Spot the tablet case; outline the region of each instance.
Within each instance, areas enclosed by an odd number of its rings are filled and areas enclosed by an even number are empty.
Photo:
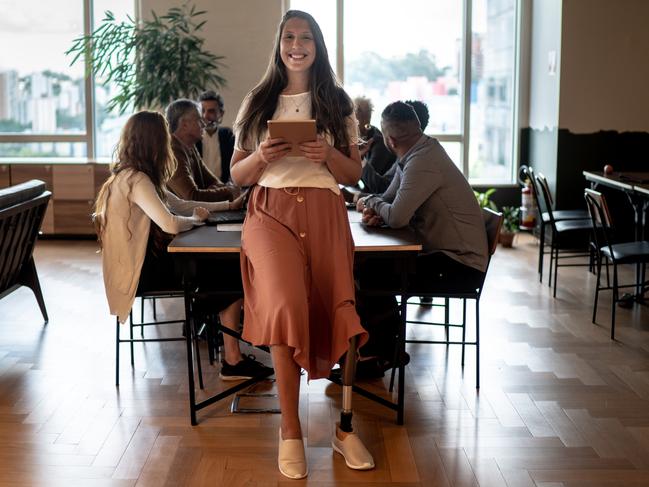
[[[267,122],[268,126],[268,130],[271,138],[283,138],[292,144],[292,150],[286,155],[291,156],[301,156],[302,154],[298,147],[300,143],[314,141],[317,139],[316,121],[311,119],[309,120],[270,120]]]

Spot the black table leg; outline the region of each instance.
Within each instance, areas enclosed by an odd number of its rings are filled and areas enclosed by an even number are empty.
[[[408,266],[409,260],[404,255],[402,261],[401,284],[401,314],[398,350],[399,348],[398,367],[399,367],[397,409],[397,424],[404,425],[405,393],[405,354],[406,332],[407,317],[408,285]]]
[[[629,201],[633,208],[634,212],[634,224],[635,222],[634,236],[636,241],[642,241],[644,238],[646,219],[646,212],[649,205],[645,198],[640,197],[636,194],[632,193],[626,193]],[[636,281],[635,294],[635,300],[639,302],[643,301],[642,269],[642,265],[640,263],[636,263],[635,268]]]
[[[188,259],[184,259],[183,266],[184,299],[185,309],[185,331],[187,360],[188,382],[188,386],[190,409],[190,421],[192,426],[197,425],[195,388],[193,358],[193,315],[191,303],[191,294],[192,289],[191,284],[191,263]]]

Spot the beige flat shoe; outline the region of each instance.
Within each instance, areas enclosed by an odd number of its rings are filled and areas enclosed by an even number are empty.
[[[280,472],[285,476],[291,479],[301,479],[306,477],[308,473],[308,469],[305,456],[303,439],[293,439],[283,440],[280,428],[279,435],[278,464]]]
[[[337,423],[332,440],[332,444],[333,450],[340,454],[344,457],[346,465],[351,469],[360,470],[366,470],[373,469],[375,466],[373,458],[371,454],[366,448],[356,433],[343,433],[345,437],[342,441],[339,439],[337,434],[339,427]]]

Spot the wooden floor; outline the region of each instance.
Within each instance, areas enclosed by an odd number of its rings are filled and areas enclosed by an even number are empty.
[[[350,471],[328,445],[341,400],[340,388],[323,380],[303,384],[301,406],[311,475],[304,481],[289,481],[276,468],[277,415],[231,414],[229,400],[200,412],[198,427],[189,426],[184,351],[182,343],[137,345],[135,369],[128,364],[128,346],[124,346],[120,389],[114,387],[114,324],[105,304],[99,259],[94,242],[40,242],[35,255],[51,322],[44,327],[32,293],[24,288],[0,301],[0,486],[152,485],[266,486],[283,485],[353,486],[386,485],[413,486],[649,486],[649,308],[619,309],[617,341],[609,340],[610,294],[602,295],[598,326],[590,323],[595,278],[582,267],[560,269],[558,298],[553,299],[547,284],[539,284],[535,267],[537,247],[530,238],[520,240],[513,250],[499,249],[492,263],[482,301],[482,389],[476,392],[473,349],[467,349],[467,364],[463,375],[458,347],[420,345],[408,348],[413,358],[407,369],[406,425],[398,428],[392,413],[365,400],[355,399],[355,425],[376,459],[377,469],[367,472]],[[205,365],[209,388],[218,389],[217,368]],[[180,308],[177,302],[161,305],[166,316],[178,315]],[[385,392],[385,382],[377,381],[368,386]],[[420,337],[429,332],[420,328],[412,331]],[[257,388],[272,389],[272,383]]]

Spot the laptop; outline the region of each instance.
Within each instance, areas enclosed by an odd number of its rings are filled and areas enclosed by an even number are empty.
[[[243,223],[246,215],[246,209],[239,209],[237,210],[229,210],[214,212],[211,213],[206,221],[206,225],[214,225],[224,223]]]

